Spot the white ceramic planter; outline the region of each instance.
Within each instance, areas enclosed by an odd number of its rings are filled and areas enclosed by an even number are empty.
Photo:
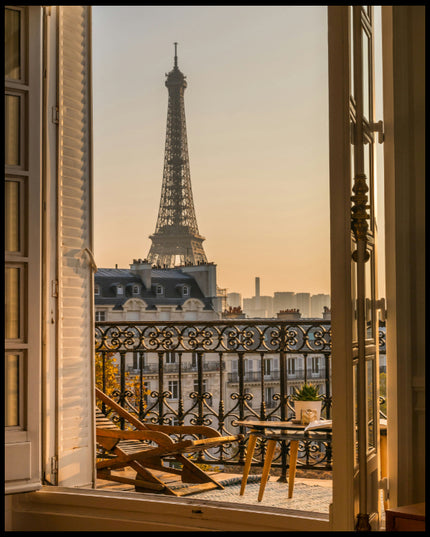
[[[321,415],[321,411],[322,401],[321,400],[317,401],[294,401],[295,419],[304,422],[309,423],[310,421],[319,420]],[[313,412],[306,412],[311,411]]]

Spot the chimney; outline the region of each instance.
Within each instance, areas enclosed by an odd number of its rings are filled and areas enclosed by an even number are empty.
[[[260,297],[260,279],[261,278],[257,277],[255,279],[255,295],[256,297]]]
[[[130,271],[135,274],[139,276],[142,282],[146,289],[151,289],[151,272],[152,268],[146,259],[142,261],[142,259],[137,259],[139,260],[134,259],[132,264],[130,264]]]
[[[277,313],[277,318],[280,320],[299,320],[301,317],[300,309],[292,308],[290,309],[281,310],[281,311]]]

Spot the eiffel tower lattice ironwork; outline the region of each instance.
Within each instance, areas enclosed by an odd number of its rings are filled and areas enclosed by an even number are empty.
[[[208,263],[202,244],[205,239],[199,234],[192,195],[184,104],[184,91],[187,86],[186,77],[178,68],[177,53],[177,43],[175,43],[174,67],[167,75],[165,84],[168,89],[168,107],[164,165],[161,198],[155,233],[150,236],[152,243],[148,256],[149,263],[167,267],[178,265]]]

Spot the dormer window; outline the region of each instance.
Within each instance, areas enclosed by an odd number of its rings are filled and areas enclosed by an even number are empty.
[[[116,286],[116,291],[117,295],[123,295],[124,293],[124,289],[122,284],[120,284]]]
[[[182,296],[184,297],[188,297],[190,294],[190,287],[185,285],[184,285],[182,289]]]
[[[140,292],[140,287],[137,285],[133,285],[132,290],[132,294],[134,295],[138,295]]]
[[[100,295],[100,289],[99,285],[96,284],[94,287],[94,294],[96,295]]]
[[[161,296],[164,295],[164,287],[162,285],[158,284],[155,287],[155,292],[157,296]]]

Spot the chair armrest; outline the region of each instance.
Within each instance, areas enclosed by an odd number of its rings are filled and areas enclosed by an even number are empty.
[[[148,430],[161,432],[165,434],[197,435],[201,435],[210,438],[221,437],[222,435],[217,430],[213,428],[208,426],[198,425],[185,425],[181,426],[171,425],[165,425],[149,424],[145,422],[145,426]]]
[[[162,446],[174,444],[174,442],[168,435],[158,431],[146,430],[122,430],[120,429],[116,430],[96,428],[96,435],[97,439],[101,438],[123,440],[145,440],[152,441]]]

